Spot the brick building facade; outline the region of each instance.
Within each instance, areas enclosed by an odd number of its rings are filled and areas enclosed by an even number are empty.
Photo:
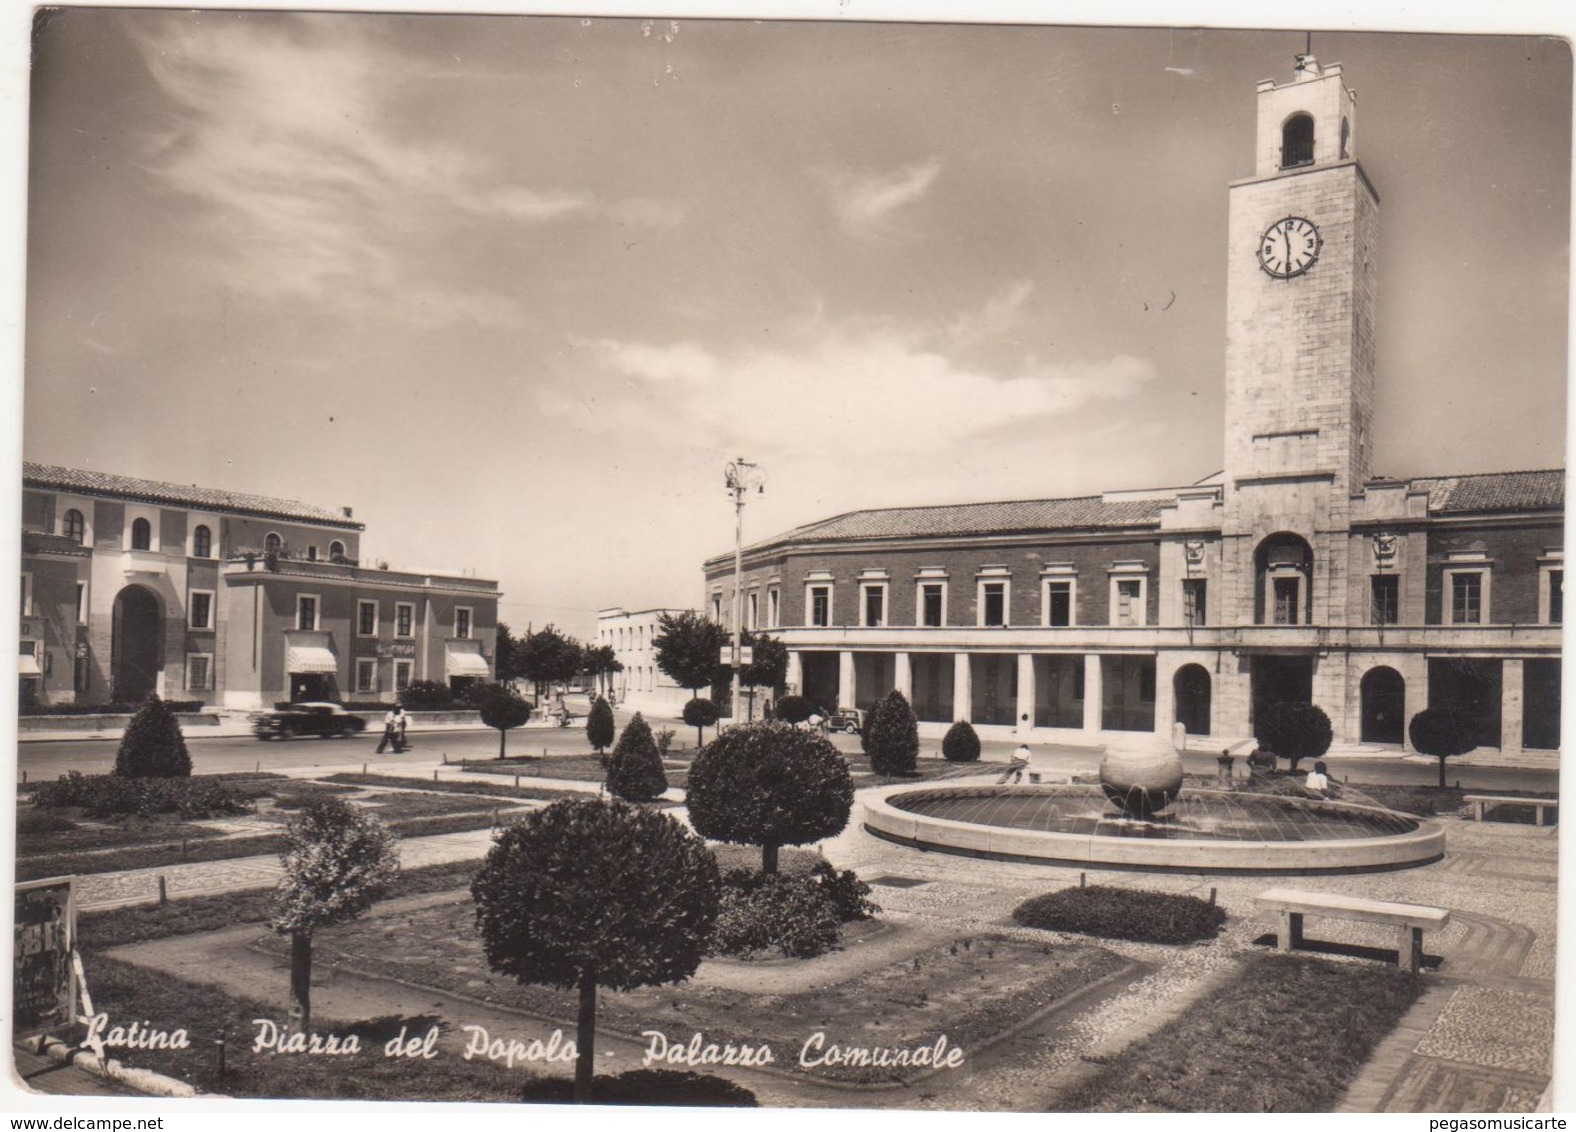
[[[867,708],[893,687],[903,690],[930,731],[960,719],[1025,737],[1106,743],[1135,732],[1169,733],[1176,722],[1220,745],[1251,736],[1255,712],[1279,699],[1318,703],[1330,715],[1338,742],[1404,746],[1407,720],[1426,706],[1448,702],[1474,719],[1481,745],[1510,752],[1559,746],[1564,470],[1386,479],[1371,474],[1379,195],[1357,161],[1354,102],[1338,64],[1323,69],[1309,57],[1289,84],[1259,83],[1254,175],[1229,185],[1224,471],[1184,486],[1076,498],[859,511],[807,525],[747,548],[742,586],[745,624],[778,632],[790,648],[790,686],[827,706]],[[706,561],[704,607],[726,623],[732,610],[732,555]]]
[[[499,595],[496,582],[451,575],[417,574],[360,564],[361,525],[350,514],[303,503],[30,463],[24,465],[20,644],[22,695],[48,703],[138,702],[150,695],[251,709],[284,700],[390,700],[413,679],[457,684],[490,677]]]

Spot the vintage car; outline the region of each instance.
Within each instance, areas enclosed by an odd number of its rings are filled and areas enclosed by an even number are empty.
[[[858,734],[864,726],[864,713],[856,709],[839,709],[831,714],[826,723],[827,730],[833,732],[846,732],[850,734]]]
[[[322,738],[347,737],[365,730],[366,723],[361,717],[347,712],[339,704],[323,702],[299,702],[272,712],[256,714],[253,718],[253,733],[260,739],[287,739],[299,736],[315,735]]]

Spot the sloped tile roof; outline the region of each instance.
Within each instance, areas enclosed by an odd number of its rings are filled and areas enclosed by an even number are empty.
[[[1157,526],[1163,499],[1149,499],[1108,502],[1097,496],[1062,499],[1031,500],[863,510],[852,512],[790,530],[748,548],[754,550],[805,541],[844,541],[870,539],[1004,534],[1062,530],[1114,529]]]
[[[348,518],[340,511],[302,502],[196,486],[146,480],[107,473],[25,462],[23,466],[23,483],[30,487],[71,491],[164,504],[171,504],[211,510],[299,520],[354,530],[364,530],[364,524]]]
[[[1557,510],[1563,508],[1565,473],[1563,468],[1413,479],[1410,484],[1412,489],[1429,491],[1429,513],[1450,513],[1535,510]]]

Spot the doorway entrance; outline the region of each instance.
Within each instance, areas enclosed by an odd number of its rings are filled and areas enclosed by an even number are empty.
[[[163,627],[158,599],[152,591],[140,585],[129,585],[118,594],[113,604],[111,658],[113,700],[122,703],[142,703],[156,692],[159,673],[162,669]]]
[[[1253,721],[1257,721],[1270,704],[1282,702],[1312,703],[1313,657],[1294,655],[1255,655],[1251,660],[1252,705]]]

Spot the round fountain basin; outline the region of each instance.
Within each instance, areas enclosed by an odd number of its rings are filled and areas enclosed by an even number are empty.
[[[1188,790],[1163,813],[1145,822],[1120,815],[1096,786],[999,786],[982,784],[892,788],[866,801],[866,829],[886,839],[922,848],[969,855],[1051,864],[1197,873],[1301,874],[1379,871],[1419,866],[1442,858],[1445,832],[1437,823],[1375,807],[1335,801],[1290,798],[1211,790]]]

